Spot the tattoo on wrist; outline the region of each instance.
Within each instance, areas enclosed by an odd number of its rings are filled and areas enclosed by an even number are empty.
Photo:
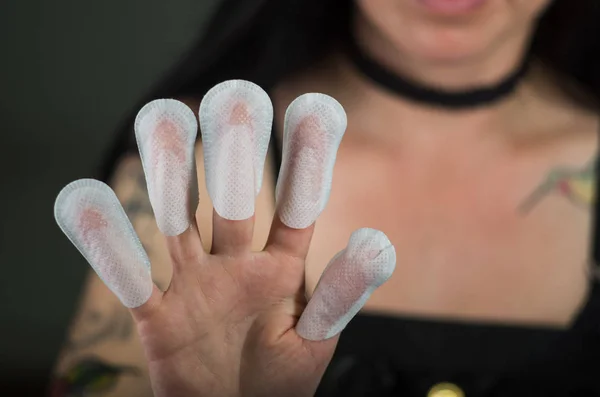
[[[566,198],[572,203],[582,209],[589,209],[594,201],[596,193],[596,171],[597,161],[595,160],[590,162],[582,168],[577,169],[564,167],[557,168],[551,171],[544,180],[523,202],[519,208],[519,213],[526,214],[548,195],[557,193]]]

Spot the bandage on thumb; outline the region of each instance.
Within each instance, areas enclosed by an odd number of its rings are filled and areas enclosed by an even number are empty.
[[[82,179],[73,182],[63,188],[57,197],[54,209],[55,218],[60,228],[85,258],[105,284],[112,290],[126,307],[133,308],[140,306],[148,300],[152,293],[153,285],[150,268],[150,261],[114,192],[104,183],[91,179]]]
[[[384,283],[392,274],[395,267],[396,259],[395,249],[384,233],[374,229],[362,228],[353,233],[346,248],[336,255],[327,266],[322,275],[312,297],[308,303],[297,324],[296,330],[301,337],[310,340],[322,340],[330,338],[340,333],[363,306],[375,289]]]
[[[183,103],[172,99],[159,99],[146,104],[139,112],[136,118],[134,126],[136,139],[145,175],[149,197],[158,226],[162,233],[168,236],[179,235],[189,227],[198,203],[198,195],[194,148],[197,132],[197,121],[192,110]]]
[[[337,151],[346,128],[347,122],[346,114],[342,106],[333,98],[324,94],[310,93],[299,97],[290,104],[285,115],[282,162],[276,189],[277,209],[280,220],[289,228],[302,229],[314,223],[327,204],[331,189],[333,172]]]
[[[229,80],[217,85],[207,92],[200,105],[199,116],[202,138],[207,191],[217,214],[228,220],[242,220],[250,218],[254,213],[255,199],[261,188],[265,160],[270,138],[273,116],[273,110],[271,102],[265,91],[255,84],[244,80]]]

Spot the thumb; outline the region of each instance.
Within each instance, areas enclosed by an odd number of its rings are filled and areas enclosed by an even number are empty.
[[[311,299],[308,303],[296,326],[296,331],[302,338],[314,341],[319,341],[330,338],[340,333],[363,306],[373,292],[391,276],[395,267],[396,259],[395,249],[385,234],[377,230],[368,228],[362,228],[353,232],[345,249],[340,252],[330,261],[322,275]]]

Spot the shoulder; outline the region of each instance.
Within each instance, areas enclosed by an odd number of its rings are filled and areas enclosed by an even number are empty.
[[[569,158],[576,163],[583,161],[587,162],[598,155],[600,131],[600,106],[593,94],[587,88],[577,84],[568,77],[560,74],[543,65],[535,64],[532,68],[532,76],[526,84],[528,92],[534,98],[529,117],[534,129],[528,131],[527,136],[533,146],[549,150],[561,159]]]

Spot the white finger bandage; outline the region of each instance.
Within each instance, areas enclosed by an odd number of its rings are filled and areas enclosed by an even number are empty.
[[[272,104],[267,94],[258,85],[242,80],[231,80],[218,84],[207,92],[200,105],[199,114],[203,148],[207,190],[217,213],[222,217],[229,220],[241,220],[250,218],[254,213],[255,197],[259,193],[262,183],[264,164],[269,143],[273,116]]]
[[[347,121],[345,111],[335,99],[323,94],[310,93],[301,96],[292,102],[286,111],[283,142],[283,157],[276,190],[278,213],[282,222],[289,227],[299,229],[306,228],[314,222],[326,206],[330,192],[334,165],[338,148],[346,128]]]
[[[197,189],[194,148],[197,132],[197,122],[192,110],[182,103],[171,99],[159,99],[149,103],[142,108],[135,119],[135,134],[146,178],[148,193],[157,224],[162,233],[168,236],[179,235],[187,229],[196,210],[198,193]]]
[[[115,194],[106,184],[92,179],[81,179],[66,186],[57,197],[54,208],[55,218],[61,229],[82,254],[106,285],[115,293],[125,306],[132,308],[140,306],[148,300],[151,295],[153,286],[150,269],[150,262],[135,232]]]
[[[323,340],[334,336],[343,330],[348,323],[358,312],[366,302],[374,290],[386,281],[392,274],[395,267],[396,259],[395,249],[383,232],[374,229],[364,228],[356,231],[351,235],[347,248],[336,255],[327,266],[322,275],[312,297],[304,311],[296,327],[297,332],[301,337],[311,340]]]

